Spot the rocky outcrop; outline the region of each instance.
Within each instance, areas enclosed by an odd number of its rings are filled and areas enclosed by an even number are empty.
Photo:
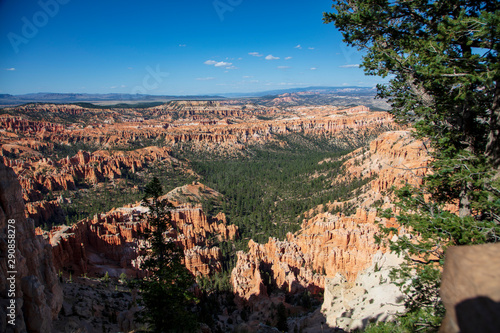
[[[315,294],[324,289],[325,277],[334,277],[338,272],[351,281],[356,278],[358,272],[364,269],[371,263],[373,255],[380,250],[380,246],[374,243],[373,237],[377,229],[375,223],[375,211],[368,212],[360,208],[354,216],[345,216],[338,214],[324,213],[304,222],[300,231],[295,234],[288,233],[286,241],[282,241],[272,238],[265,244],[260,244],[250,241],[248,253],[238,253],[238,263],[232,273],[232,284],[236,294],[243,300],[248,300],[258,292],[262,291],[261,285],[266,276],[270,276],[271,285],[284,290],[289,293],[295,294],[307,290]]]
[[[38,223],[52,223],[51,219],[60,217],[48,214],[58,209],[52,204],[42,202],[47,194],[61,191],[76,190],[80,181],[94,185],[107,179],[111,180],[124,177],[142,170],[155,162],[174,163],[169,147],[149,147],[130,151],[113,150],[154,144],[170,146],[178,146],[182,149],[205,150],[226,155],[239,155],[245,148],[245,144],[265,143],[276,139],[277,135],[296,133],[328,139],[337,146],[346,147],[358,145],[368,138],[396,126],[388,112],[371,112],[367,107],[361,106],[345,109],[328,106],[278,108],[253,105],[233,105],[229,102],[205,101],[177,101],[141,111],[130,109],[94,109],[71,105],[31,104],[7,110],[29,116],[43,117],[66,123],[69,115],[76,123],[64,125],[53,122],[28,120],[23,118],[4,115],[0,116],[0,140],[2,144],[0,160],[6,165],[12,167],[19,176],[25,201],[33,204],[26,214]],[[69,156],[59,160],[43,157],[48,152],[54,151],[54,142],[67,146],[82,145],[98,149],[109,148],[92,152],[81,151],[73,157]],[[84,125],[77,120],[85,121]]]
[[[140,265],[142,261],[141,250],[142,241],[138,237],[148,226],[143,217],[146,209],[138,203],[124,207],[115,209],[105,214],[96,215],[92,220],[84,219],[71,227],[65,226],[54,227],[49,233],[37,230],[48,238],[53,248],[55,267],[63,271],[78,274],[103,275],[106,271],[113,276],[118,276],[123,272],[132,276],[140,273]],[[172,209],[172,229],[167,233],[171,238],[175,239],[184,250],[186,267],[195,275],[208,275],[221,269],[221,250],[215,245],[214,240],[223,241],[238,238],[238,228],[233,225],[227,225],[223,213],[213,217],[207,217],[199,205],[175,202],[177,206]],[[217,193],[202,184],[197,183],[173,191],[165,196],[180,199],[179,193]]]
[[[41,237],[35,235],[35,231],[32,223],[28,221],[24,215],[24,206],[22,196],[21,187],[12,169],[0,163],[0,267],[0,305],[0,321],[3,332],[51,332],[52,322],[56,317],[61,307],[63,295],[54,267],[52,250],[50,245]],[[7,308],[14,299],[15,308],[12,312]],[[9,251],[12,247],[12,239],[15,239],[15,252]],[[15,319],[15,326],[7,323],[11,318]],[[12,313],[16,315],[12,317],[6,315]],[[10,293],[14,290],[15,296]]]
[[[500,251],[500,243],[483,245],[451,247],[447,249],[440,290],[442,301],[446,308],[446,315],[440,329],[440,333],[475,332],[497,332],[500,327],[500,261],[498,260]]]
[[[407,183],[415,185],[421,184],[422,178],[428,171],[427,165],[430,159],[427,149],[424,142],[413,138],[410,131],[391,131],[382,134],[376,139],[371,142],[368,152],[361,149],[359,149],[351,153],[352,158],[345,162],[344,166],[348,172],[339,180],[376,177],[370,184],[370,190],[376,193],[382,193],[394,186],[398,187],[403,183]]]
[[[81,181],[93,184],[109,179],[122,178],[124,174],[137,172],[154,162],[171,163],[175,160],[170,156],[171,150],[167,148],[149,147],[130,151],[97,151],[90,153],[81,150],[73,157],[67,157],[57,161],[47,158],[35,160],[19,160],[3,157],[3,164],[12,167],[19,176],[23,191],[23,196],[26,201],[30,202],[40,198],[40,193],[45,193],[64,190],[75,190],[77,181]]]
[[[91,124],[66,126],[62,130],[58,124],[55,129],[50,131],[39,131],[33,129],[48,127],[35,122],[28,122],[31,126],[23,126],[20,131],[32,139],[42,142],[57,142],[69,145],[78,143],[92,146],[109,148],[126,147],[146,141],[161,140],[170,145],[181,143],[225,144],[224,150],[240,143],[257,142],[271,139],[274,135],[298,132],[310,135],[336,135],[342,141],[359,141],[362,136],[384,129],[386,130],[395,126],[391,116],[385,112],[371,112],[363,106],[342,110],[330,106],[312,107],[308,108],[292,107],[283,110],[278,108],[250,105],[223,105],[219,102],[185,102],[179,101],[148,109],[145,113],[150,120],[139,117],[140,113],[132,111],[108,110],[84,109],[68,106],[68,110],[78,109],[77,115],[84,111],[98,118],[112,118],[112,121],[96,121]],[[27,109],[20,107],[19,112],[39,112],[46,112],[39,106],[34,106]],[[6,127],[17,131],[17,129],[6,123]],[[56,109],[66,114],[61,110],[62,106],[57,106]]]
[[[25,215],[33,221],[35,226],[40,226],[50,221],[50,223],[55,225],[64,223],[64,214],[59,202],[55,200],[51,201],[41,200],[40,201],[30,202],[26,203],[25,210]]]
[[[383,133],[370,143],[369,149],[360,148],[347,155],[348,159],[344,162],[343,166],[346,172],[332,181],[332,186],[341,186],[354,180],[369,179],[369,183],[364,187],[361,194],[353,199],[343,202],[329,202],[309,211],[305,215],[310,218],[322,211],[333,211],[341,207],[349,206],[369,208],[373,206],[385,209],[393,207],[393,195],[391,191],[391,187],[399,188],[405,184],[420,185],[425,174],[429,172],[428,166],[431,160],[425,142],[415,139],[412,135],[410,130],[401,130],[399,131],[391,131]],[[331,163],[330,158],[319,163]]]
[[[31,121],[18,117],[14,117],[2,116],[0,119],[0,128],[5,129],[6,131],[18,134],[20,133],[28,135],[32,135],[36,136],[42,133],[56,133],[64,131],[64,126],[60,124],[56,124],[48,122],[40,121]]]
[[[22,160],[0,157],[0,162],[3,158],[3,164],[12,167],[18,176],[23,189],[23,198],[27,202],[25,215],[34,220],[37,227],[45,223],[53,225],[63,222],[63,216],[59,200],[48,201],[43,199],[46,194],[61,191],[70,191],[77,190],[77,182],[95,185],[106,180],[112,180],[125,177],[129,174],[134,174],[143,170],[154,163],[163,163],[171,166],[179,162],[171,156],[170,148],[149,147],[131,151],[98,151],[91,153],[80,151],[73,157],[67,157],[57,161],[47,158],[38,159],[34,158]]]
[[[68,278],[63,285],[64,291],[64,300],[60,314],[54,324],[54,329],[50,332],[54,333],[65,332],[99,333],[102,332],[130,332],[139,331],[141,324],[139,324],[134,316],[140,309],[136,302],[137,298],[137,292],[132,292],[125,283],[120,282],[115,279],[109,279],[109,281],[72,276],[71,281]]]
[[[324,300],[321,310],[325,317],[327,326],[342,329],[346,331],[363,330],[370,323],[382,321],[390,321],[395,319],[395,313],[404,312],[404,295],[396,285],[392,283],[389,276],[392,269],[402,264],[402,258],[390,253],[383,254],[380,250],[375,254],[369,267],[359,273],[356,280],[350,282],[343,275],[339,274],[332,278],[326,279],[325,286]]]
[[[405,182],[418,184],[425,172],[429,159],[423,142],[414,139],[409,131],[395,131],[382,134],[370,144],[369,151],[362,148],[353,152],[344,164],[346,173],[333,181],[334,185],[360,178],[373,178],[360,196],[347,202],[340,202],[329,203],[307,213],[310,219],[305,220],[297,233],[287,235],[287,240],[281,241],[272,238],[265,244],[260,244],[250,241],[248,254],[239,253],[237,265],[232,274],[232,282],[235,292],[241,300],[248,300],[262,292],[261,281],[270,275],[270,284],[274,287],[282,288],[291,293],[295,293],[308,290],[314,293],[324,289],[326,280],[340,274],[350,283],[356,280],[358,273],[372,265],[375,253],[387,250],[375,243],[374,236],[378,230],[377,222],[389,226],[396,226],[394,220],[388,220],[377,217],[376,209],[371,207],[376,201],[385,208],[391,208],[389,193],[382,193],[392,186],[400,186]],[[331,212],[343,205],[354,205],[359,207],[354,215],[348,216]],[[326,160],[320,163],[330,163]]]

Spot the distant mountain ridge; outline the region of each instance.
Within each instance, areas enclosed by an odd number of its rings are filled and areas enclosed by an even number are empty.
[[[147,102],[179,100],[215,100],[235,98],[243,98],[273,96],[290,93],[306,92],[349,95],[359,95],[366,96],[375,94],[375,89],[368,87],[338,87],[313,86],[302,88],[295,88],[247,93],[225,93],[210,95],[157,95],[135,94],[116,93],[100,94],[78,93],[53,93],[47,92],[23,94],[19,95],[4,94],[0,94],[0,105],[15,105],[34,102],[61,103],[90,102]]]
[[[333,93],[354,94],[352,93],[367,95],[373,95],[376,93],[376,89],[371,87],[347,86],[336,87],[322,86],[310,86],[311,87],[281,89],[249,93],[231,93],[219,94],[222,96],[231,98],[240,97],[259,97],[279,95],[287,93],[312,92],[313,93]]]
[[[1,94],[0,97],[0,105],[13,105],[34,102],[66,103],[83,102],[115,102],[119,101],[124,102],[142,102],[146,101],[150,102],[159,101],[166,101],[182,99],[193,99],[197,100],[204,99],[225,99],[221,96],[210,96],[206,95],[188,96],[153,95],[112,93],[106,94],[69,93],[32,93],[28,94],[19,95]]]

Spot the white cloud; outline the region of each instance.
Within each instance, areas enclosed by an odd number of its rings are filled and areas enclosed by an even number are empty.
[[[293,58],[290,56],[284,58],[285,60],[289,60]]]
[[[314,50],[316,48],[312,47],[308,47],[309,50]]]
[[[312,67],[312,68],[309,69],[311,70],[317,70],[317,68],[316,67]]]
[[[216,67],[225,67],[230,66],[233,64],[229,62],[220,61],[222,62],[217,62],[217,63],[213,65]]]
[[[253,78],[253,76],[244,76],[241,78]]]
[[[346,64],[348,65],[344,65],[338,66],[341,68],[356,68],[360,67],[360,64]]]
[[[238,69],[238,67],[234,66],[229,66],[225,68],[229,70],[234,69]]]
[[[252,56],[258,57],[262,57],[263,55],[258,52],[249,52],[248,54]]]
[[[277,57],[274,57],[274,56],[270,54],[271,55],[269,55],[264,58],[267,60],[277,60],[281,58]]]
[[[17,69],[13,68],[5,68],[6,71],[14,71]]]
[[[289,66],[279,66],[276,68],[281,69],[287,69],[291,67]]]
[[[302,49],[302,47],[299,43],[298,45],[293,48]]]
[[[186,44],[179,44],[179,47],[186,47]]]
[[[196,78],[196,80],[201,81],[206,81],[213,80],[216,78],[212,77],[204,77],[200,78]]]
[[[216,67],[226,67],[226,68],[232,65],[232,63],[228,62],[226,62],[222,61],[218,62],[214,60],[208,60],[203,63],[207,65],[212,65]]]

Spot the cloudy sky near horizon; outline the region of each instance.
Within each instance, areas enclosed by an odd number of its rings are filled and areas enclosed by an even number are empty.
[[[0,93],[19,94],[41,92],[74,93],[134,93],[184,95],[263,91],[275,89],[314,86],[362,86],[371,87],[380,82],[381,78],[365,76],[359,65],[362,56],[358,51],[346,47],[342,42],[342,37],[332,24],[322,24],[322,13],[331,10],[332,0],[317,0],[309,2],[301,0],[194,0],[190,1],[156,0],[131,1],[127,0],[22,0],[0,0]]]

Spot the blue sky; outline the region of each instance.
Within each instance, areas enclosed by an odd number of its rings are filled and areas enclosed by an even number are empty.
[[[372,87],[382,79],[363,75],[363,70],[357,67],[361,60],[361,53],[344,45],[340,34],[332,24],[322,24],[322,13],[331,10],[332,0],[316,0],[308,2],[301,0],[191,0],[145,0],[141,1],[113,0],[39,0],[0,0],[0,93],[19,94],[38,92],[80,93],[135,93],[184,95],[263,91],[267,90],[321,85],[334,86],[351,85]]]

